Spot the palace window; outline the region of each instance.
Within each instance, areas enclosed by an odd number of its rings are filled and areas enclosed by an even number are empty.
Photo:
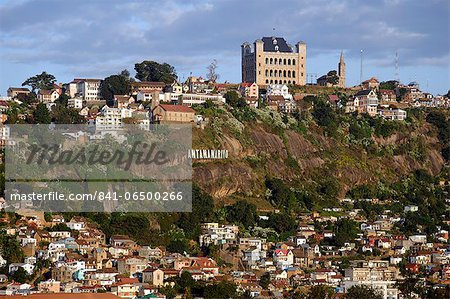
[[[284,59],[283,62],[284,65],[286,65],[286,59]]]
[[[295,76],[295,71],[292,71],[292,77],[294,77],[295,79],[296,74]]]
[[[292,60],[288,59],[288,65],[291,65],[291,61]]]
[[[295,65],[295,59],[293,59],[292,62],[293,65]]]
[[[291,72],[292,71],[288,70],[287,75],[290,79],[291,76]]]
[[[269,62],[269,60],[266,56],[265,63],[268,64]]]
[[[271,57],[270,59],[270,63],[272,66],[273,62],[273,59]]]
[[[283,76],[286,77],[286,70],[283,71]]]

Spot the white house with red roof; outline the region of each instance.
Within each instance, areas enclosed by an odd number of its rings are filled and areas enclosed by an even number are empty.
[[[278,249],[274,251],[273,256],[273,260],[275,264],[276,264],[278,268],[285,269],[293,266],[294,262],[294,255],[292,251],[293,250],[288,249],[284,250],[285,249]]]

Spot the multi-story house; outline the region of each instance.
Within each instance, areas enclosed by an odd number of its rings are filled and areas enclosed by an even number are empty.
[[[288,250],[278,249],[274,251],[273,258],[274,263],[276,264],[278,268],[285,269],[293,266],[294,262],[294,255],[292,251],[293,250]]]
[[[358,112],[359,113],[366,113],[372,117],[377,114],[378,100],[376,92],[373,90],[368,89],[364,90],[358,92],[353,98],[349,98],[346,104],[345,112],[348,113]]]
[[[158,123],[161,122],[166,122],[187,123],[194,122],[195,111],[191,108],[186,106],[178,105],[173,105],[161,104],[154,108],[152,113],[153,117],[153,121]]]
[[[279,101],[278,104],[278,111],[282,113],[290,114],[296,112],[297,110],[297,106],[296,102],[287,100],[283,100],[285,101]]]
[[[95,125],[96,129],[101,130],[112,130],[120,128],[123,126],[123,119],[132,117],[132,110],[125,108],[112,108],[105,105],[100,111],[100,115],[95,118]]]
[[[362,85],[363,89],[376,90],[378,90],[380,83],[375,77],[373,77],[367,80],[362,82]]]
[[[399,109],[380,109],[378,112],[379,115],[385,119],[390,120],[405,120],[407,116],[407,112],[405,110]]]
[[[250,247],[249,249],[243,251],[243,254],[242,261],[246,263],[249,267],[255,266],[263,260],[266,256],[266,252],[258,248],[254,247]]]
[[[379,91],[381,96],[381,101],[388,102],[396,102],[396,94],[394,90],[386,90],[382,89]]]
[[[56,89],[47,90],[45,89],[40,89],[37,96],[39,101],[45,103],[53,103],[59,98],[60,94],[60,92]]]
[[[74,97],[76,98],[72,98],[68,99],[68,104],[66,105],[70,108],[78,109],[82,109],[83,107],[83,99],[78,97]]]
[[[298,42],[295,48],[287,43],[285,39],[280,37],[264,37],[255,41],[252,48],[250,44],[246,42],[241,45],[241,54],[242,82],[254,82],[259,86],[266,86],[270,84],[281,84],[306,85],[306,44],[303,42]]]
[[[242,238],[239,238],[239,240],[238,244],[240,248],[240,249],[244,250],[248,248],[254,247],[259,249],[262,250],[267,250],[267,243],[266,239],[263,239],[255,237],[246,237]]]
[[[240,84],[239,88],[239,92],[240,92],[242,97],[251,98],[258,98],[259,96],[259,89],[258,85],[254,82],[252,83],[244,82]]]
[[[230,243],[234,242],[239,231],[238,226],[234,225],[221,225],[218,223],[203,223],[201,226],[202,233],[200,237],[200,242],[201,246],[206,246],[210,244],[216,244],[214,245],[221,244]]]
[[[17,97],[17,96],[22,94],[27,95],[31,92],[30,91],[28,88],[20,87],[9,87],[7,91],[7,96],[11,98],[13,98]]]
[[[180,96],[181,98],[181,102],[180,104],[184,105],[191,106],[195,104],[202,104],[206,102],[207,101],[211,101],[216,104],[222,104],[226,101],[224,97],[220,94],[207,94],[189,93],[185,93],[179,96],[177,94],[176,99],[178,100]],[[171,101],[174,102],[174,100]]]
[[[155,91],[162,92],[166,85],[164,82],[157,82],[143,81],[141,82],[133,82],[132,85],[132,94],[135,95],[139,93],[139,92],[150,93]]]
[[[76,94],[80,96],[86,101],[99,101],[103,100],[102,95],[101,97],[100,87],[102,80],[100,79],[78,79],[77,84],[77,92]]]
[[[130,275],[131,276],[135,274],[136,273],[141,273],[148,267],[148,263],[145,258],[136,256],[132,256],[134,257],[127,257],[121,258],[117,260],[117,268],[120,274],[124,274],[126,273]]]
[[[289,92],[287,85],[283,84],[270,84],[267,89],[266,97],[267,96],[281,96],[286,100],[292,100],[292,96]]]
[[[118,296],[119,297],[129,299],[136,298],[136,294],[138,293],[140,286],[139,287],[139,282],[137,278],[120,278],[119,281],[111,285],[111,293]]]

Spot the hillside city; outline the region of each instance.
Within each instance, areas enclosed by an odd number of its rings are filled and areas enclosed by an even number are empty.
[[[341,53],[334,69],[310,82],[307,76],[307,43],[300,41],[293,47],[284,38],[271,36],[241,45],[241,83],[220,82],[218,61],[212,61],[205,74],[191,75],[182,83],[177,76],[175,67],[163,62],[145,60],[134,65],[135,76],[124,70],[104,78],[75,78],[69,82],[59,82],[55,76],[45,71],[24,80],[22,86],[11,86],[0,100],[2,157],[6,148],[13,145],[9,126],[15,124],[84,124],[100,132],[119,129],[128,123],[146,127],[152,124],[184,123],[193,126],[193,149],[227,149],[227,155],[216,161],[199,157],[193,160],[193,207],[191,213],[56,213],[33,211],[6,212],[4,165],[2,165],[2,191],[0,221],[0,295],[36,298],[119,298],[137,299],[206,298],[450,298],[450,166],[450,93],[439,95],[422,90],[417,82],[382,81],[369,75],[356,86],[347,86],[345,52]],[[339,176],[319,169],[326,159],[347,170]],[[359,175],[354,161],[371,160],[366,163],[365,173],[373,173],[371,179],[349,177]],[[348,151],[349,159],[333,159],[333,140]],[[302,141],[304,156],[296,155],[290,145],[297,139]],[[269,162],[280,150],[285,167]],[[306,178],[301,184],[291,178],[297,175]],[[255,150],[244,144],[253,137]],[[235,164],[229,173],[228,161]],[[377,165],[385,156],[390,158]]]

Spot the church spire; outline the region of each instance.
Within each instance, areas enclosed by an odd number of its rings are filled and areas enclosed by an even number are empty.
[[[346,70],[345,66],[344,57],[343,51],[341,51],[340,60],[338,64],[338,73],[339,81],[338,86],[344,88],[345,88],[345,70]]]

